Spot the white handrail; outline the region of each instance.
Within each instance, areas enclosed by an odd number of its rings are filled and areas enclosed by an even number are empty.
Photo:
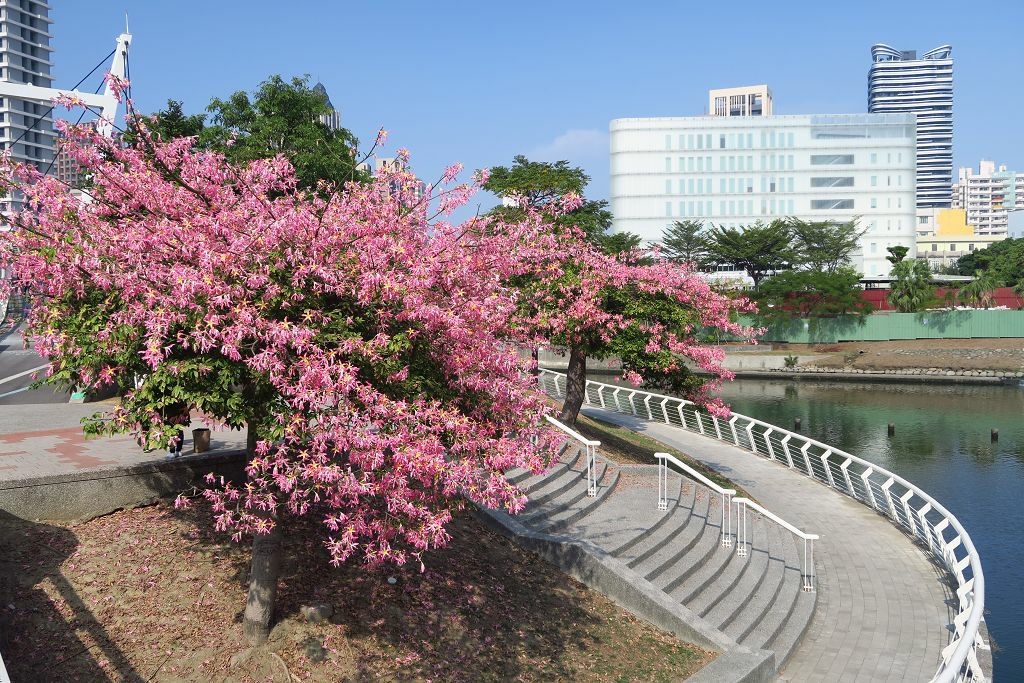
[[[583,445],[585,450],[585,458],[587,482],[587,491],[588,497],[596,497],[597,493],[596,468],[596,448],[601,445],[601,441],[590,440],[553,417],[549,415],[544,415],[549,423]]]
[[[766,509],[757,503],[745,497],[735,497],[732,502],[737,505],[737,530],[738,534],[737,555],[746,556],[746,539],[747,533],[746,510],[749,506],[764,516],[803,540],[802,588],[806,592],[814,592],[813,542],[820,537],[816,534],[806,533]]]
[[[696,479],[721,495],[722,500],[721,543],[722,547],[730,547],[732,540],[732,528],[731,499],[737,493],[735,489],[723,488],[690,466],[668,453],[657,452],[653,455],[659,462],[659,492],[658,509],[663,511],[668,509],[668,467],[666,463],[670,462],[690,476]]]
[[[958,613],[954,619],[951,642],[943,651],[941,663],[933,681],[939,683],[958,681],[982,681],[987,677],[978,662],[977,651],[989,647],[982,638],[981,624],[984,612],[984,575],[979,555],[967,532],[957,519],[929,495],[908,481],[874,464],[813,439],[738,413],[720,424],[719,417],[707,416],[716,429],[708,433],[693,403],[683,399],[588,380],[583,402],[592,406],[591,394],[595,394],[601,407],[635,415],[634,397],[643,395],[646,413],[642,418],[682,428],[724,441],[776,460],[803,473],[819,482],[870,506],[921,540],[957,581]],[[555,397],[565,397],[564,374],[541,368],[537,379],[544,390]],[[790,459],[784,456],[788,447],[797,449],[803,457]],[[768,448],[769,438],[778,438],[780,449]],[[789,435],[794,446],[782,446],[781,439]],[[630,409],[623,409],[619,402],[629,396]],[[891,491],[895,484],[904,491]],[[857,468],[851,477],[850,466]]]

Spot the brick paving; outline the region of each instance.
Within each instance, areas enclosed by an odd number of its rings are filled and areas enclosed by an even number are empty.
[[[954,596],[943,572],[912,539],[869,508],[783,466],[736,447],[697,434],[619,414],[584,407],[584,412],[634,429],[682,451],[712,467],[746,489],[768,509],[807,532],[821,535],[815,546],[818,601],[809,629],[780,674],[781,681],[930,681],[937,669],[942,648],[948,643]]]
[[[109,408],[109,403],[90,404],[55,404],[0,406],[0,482],[95,471],[165,460],[168,454],[161,450],[143,451],[130,435],[96,438],[88,438],[82,433],[81,418]],[[194,415],[191,426],[186,432],[182,457],[194,456],[191,429],[202,427],[211,428],[211,451],[244,449],[245,445],[245,432],[210,426]]]

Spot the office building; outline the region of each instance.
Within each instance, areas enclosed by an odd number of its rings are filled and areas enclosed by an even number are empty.
[[[734,117],[739,116],[772,116],[772,95],[766,84],[752,86],[709,90],[709,97],[708,114],[714,116]]]
[[[330,99],[325,87],[321,82],[317,82],[311,90],[322,95],[326,102],[329,112],[318,117],[320,122],[332,130],[337,130],[341,128],[341,118],[340,111],[335,108]]]
[[[917,238],[917,257],[926,261],[934,273],[953,264],[960,258],[977,250],[984,249],[1005,238],[1005,235],[992,235],[980,234],[970,222],[964,209],[941,209],[936,211],[936,228],[934,234]]]
[[[699,220],[709,224],[737,227],[789,216],[815,221],[847,221],[857,218],[866,231],[854,264],[866,277],[885,276],[889,271],[886,248],[906,245],[912,257],[916,250],[914,191],[915,153],[915,122],[912,114],[852,114],[840,115],[638,118],[614,119],[610,125],[611,178],[611,207],[614,217],[613,230],[637,233],[648,243],[660,241],[664,229],[676,220]]]
[[[52,52],[48,3],[41,0],[0,0],[0,81],[50,88],[52,83],[50,56]],[[0,144],[4,150],[10,150],[13,161],[34,164],[45,170],[52,163],[56,136],[49,111],[51,105],[44,101],[29,101],[4,95],[0,100]]]
[[[952,189],[952,207],[966,210],[966,220],[981,235],[1007,235],[1008,211],[1024,209],[1024,173],[1009,172],[1004,164],[997,167],[993,161],[981,160],[977,174],[972,168],[959,168],[958,180]]]
[[[882,43],[872,46],[872,63],[868,77],[868,111],[874,113],[914,113],[917,118],[917,167],[916,172],[917,208],[946,208],[950,206],[949,187],[952,182],[953,126],[953,60],[950,46],[944,45],[927,52],[918,60],[916,51],[900,51]]]

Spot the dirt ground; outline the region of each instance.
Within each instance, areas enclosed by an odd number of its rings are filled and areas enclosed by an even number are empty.
[[[773,350],[787,350],[792,353],[808,353],[827,354],[827,357],[816,359],[813,364],[820,367],[852,367],[862,369],[883,369],[928,368],[962,370],[1024,371],[1024,338],[1006,338],[1002,339],[930,339],[866,342],[847,342],[836,344],[773,344]]]
[[[209,511],[201,505],[184,512],[164,504],[114,514],[78,525],[49,525],[0,516],[0,647],[13,681],[251,681],[287,683],[294,681],[664,681],[684,679],[713,656],[652,628],[462,512],[451,526],[451,546],[428,555],[425,570],[411,566],[373,571],[357,566],[330,568],[325,551],[307,524],[288,528],[286,561],[278,595],[278,622],[266,647],[249,650],[241,636],[240,620],[246,593],[248,550],[211,531]],[[302,607],[323,604],[324,621],[309,620]]]

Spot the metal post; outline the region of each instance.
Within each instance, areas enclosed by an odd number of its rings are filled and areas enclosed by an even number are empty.
[[[815,592],[813,570],[813,539],[804,539],[804,571],[803,592]]]
[[[592,445],[588,443],[586,456],[587,458],[588,497],[596,497],[597,493],[597,486],[594,472],[595,468],[596,448]]]
[[[658,468],[659,497],[658,504],[658,510],[664,511],[668,508],[667,499],[667,477],[668,473],[667,468],[667,463],[664,458],[660,458]]]

